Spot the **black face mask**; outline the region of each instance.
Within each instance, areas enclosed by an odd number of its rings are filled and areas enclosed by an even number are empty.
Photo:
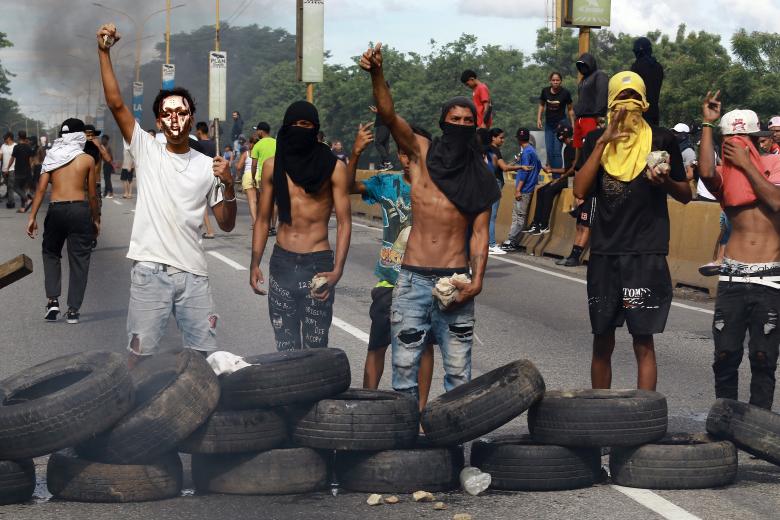
[[[476,134],[477,127],[474,125],[461,125],[444,122],[440,125],[444,137],[450,137],[454,139],[466,141],[473,138]]]
[[[295,126],[290,126],[285,129],[285,139],[289,150],[294,153],[304,153],[310,151],[317,143],[317,130],[314,128],[307,128]]]

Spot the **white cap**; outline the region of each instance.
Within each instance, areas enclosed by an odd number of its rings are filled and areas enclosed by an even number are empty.
[[[720,128],[723,135],[748,135],[757,137],[773,135],[771,131],[761,131],[758,116],[753,110],[733,110],[723,115],[720,124]]]
[[[780,116],[775,116],[770,119],[768,126],[771,128],[772,127],[780,127]]]
[[[674,126],[672,130],[675,132],[680,133],[690,133],[690,129],[689,126],[683,123],[679,123]]]

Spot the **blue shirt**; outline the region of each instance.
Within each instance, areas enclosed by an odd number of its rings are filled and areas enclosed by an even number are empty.
[[[533,146],[529,144],[522,150],[520,161],[520,165],[525,166],[532,166],[533,170],[517,170],[515,181],[515,187],[520,181],[524,181],[521,189],[521,193],[532,193],[537,185],[542,166],[540,161]]]
[[[369,204],[379,204],[382,210],[383,222],[383,230],[382,245],[377,263],[374,272],[380,280],[395,284],[400,270],[409,233],[411,229],[411,202],[410,185],[403,180],[403,174],[379,174],[364,180],[365,192],[362,196],[363,201]]]

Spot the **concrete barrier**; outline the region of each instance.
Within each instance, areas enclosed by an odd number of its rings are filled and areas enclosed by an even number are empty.
[[[720,208],[718,204],[696,201],[684,205],[668,197],[670,223],[670,238],[668,262],[674,286],[683,285],[702,289],[714,296],[717,286],[717,277],[703,277],[698,272],[698,267],[712,260],[714,245],[719,233],[719,222]],[[551,233],[539,236],[524,236],[521,243],[529,254],[541,255],[566,256],[571,250],[576,231],[576,221],[568,214],[574,202],[573,190],[567,187],[555,200],[550,222]],[[514,181],[511,175],[507,175],[496,223],[496,239],[499,244],[507,238],[511,225],[514,196]],[[367,206],[358,195],[352,197],[352,212],[381,222],[381,212],[377,206]],[[529,211],[527,227],[534,216],[537,196],[534,196]],[[378,172],[374,171],[358,170],[358,179],[364,179]],[[583,259],[587,260],[588,254],[587,248]]]

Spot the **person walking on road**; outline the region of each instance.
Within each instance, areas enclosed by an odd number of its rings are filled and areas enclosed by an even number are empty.
[[[352,182],[351,193],[361,195],[364,203],[380,205],[383,217],[383,229],[382,246],[374,271],[379,281],[371,292],[371,305],[369,311],[371,322],[367,354],[364,369],[363,388],[377,389],[384,370],[386,350],[391,343],[391,307],[393,291],[400,271],[412,221],[409,169],[409,160],[403,153],[399,153],[399,161],[404,169],[402,175],[383,173],[361,180],[356,180],[357,164],[360,156],[373,139],[369,124],[360,126],[356,136],[348,168]],[[433,346],[429,343],[422,354],[418,378],[420,411],[425,407],[431,386],[433,366]],[[414,133],[431,141],[431,136],[425,130],[413,127]]]
[[[122,198],[127,199],[133,198],[132,192],[132,188],[135,171],[135,167],[134,160],[126,143],[124,143],[123,150],[123,155],[122,168],[120,176],[124,188]]]
[[[206,122],[201,121],[196,124],[196,129],[195,133],[197,140],[195,148],[197,151],[213,159],[217,156],[216,144],[214,140],[209,138],[209,127]],[[204,232],[202,234],[202,238],[207,239],[215,239],[214,229],[211,224],[208,212],[208,208],[204,208],[203,223]]]
[[[13,195],[13,177],[14,171],[11,167],[12,153],[16,144],[13,139],[13,132],[7,132],[4,136],[4,141],[2,145],[0,145],[0,155],[2,159],[2,174],[3,180],[6,185],[6,208],[13,209],[15,206]]]
[[[544,131],[547,162],[551,168],[558,169],[563,166],[561,152],[562,148],[561,143],[557,138],[558,125],[570,123],[574,129],[575,121],[572,98],[570,92],[562,86],[562,75],[558,72],[552,72],[549,76],[550,86],[542,89],[539,99],[539,104],[537,116],[537,128]],[[544,124],[542,120],[543,112],[545,116]]]
[[[264,161],[262,168],[259,215],[253,231],[250,285],[257,294],[266,294],[260,263],[266,247],[274,201],[279,209],[279,229],[269,266],[269,312],[278,351],[327,347],[336,287],[343,274],[350,243],[351,221],[349,192],[350,186],[345,164],[337,159],[326,144],[318,142],[319,116],[315,106],[305,101],[296,101],[287,108],[278,136],[275,156]],[[328,239],[329,221],[334,208],[337,222],[335,258]]]
[[[259,203],[259,199],[262,188],[262,168],[267,159],[275,156],[277,143],[276,139],[271,136],[271,126],[266,122],[261,122],[255,127],[257,140],[251,150],[251,166],[254,173],[254,185],[256,189],[254,193],[255,198],[254,202],[256,209]],[[276,236],[277,213],[275,205],[272,214],[269,232],[269,236]]]
[[[36,238],[38,230],[36,218],[49,184],[52,185],[50,200],[44,224],[42,251],[45,290],[48,299],[43,319],[52,322],[57,321],[60,310],[59,297],[61,293],[61,254],[64,243],[68,242],[69,279],[66,321],[71,324],[78,324],[80,317],[80,311],[87,284],[92,244],[100,229],[100,198],[96,188],[96,171],[94,167],[94,159],[83,151],[86,142],[85,125],[81,120],[71,118],[64,121],[60,130],[60,137],[56,139],[46,156],[26,227],[27,236]],[[85,184],[87,188],[87,194],[85,199]]]
[[[656,390],[657,372],[653,335],[663,332],[672,301],[672,285],[667,262],[669,236],[668,195],[685,204],[691,200],[691,191],[687,184],[680,151],[673,133],[664,128],[650,126],[642,116],[648,107],[643,80],[636,73],[625,71],[613,76],[609,82],[609,121],[607,129],[590,132],[582,149],[588,159],[575,176],[574,196],[583,200],[594,190],[597,201],[597,216],[592,226],[591,251],[587,273],[588,304],[592,331],[594,335],[591,374],[593,388],[610,388],[612,379],[611,358],[615,345],[615,330],[626,322],[631,335],[638,367],[637,386],[641,389]],[[647,155],[654,150],[666,151],[669,157],[668,170],[658,166],[648,167]]]
[[[114,197],[112,180],[111,176],[114,174],[113,155],[109,143],[110,137],[107,135],[102,135],[100,141],[102,154],[104,155],[104,159],[102,163],[102,172],[104,184],[104,188],[103,197],[110,199]]]
[[[167,142],[163,145],[141,128],[130,110],[124,103],[112,65],[109,48],[104,44],[104,36],[119,41],[115,25],[102,25],[97,33],[98,51],[103,88],[107,104],[135,161],[138,196],[128,255],[133,262],[127,324],[128,364],[132,367],[144,356],[156,354],[169,317],[172,312],[182,333],[183,346],[203,352],[217,350],[216,331],[218,319],[211,296],[206,258],[200,235],[200,227],[207,206],[211,207],[220,229],[229,233],[234,227],[237,207],[232,179],[227,162],[220,157],[212,159],[190,148],[188,137],[196,107],[188,91],[180,87],[170,90],[161,90],[153,104],[153,112]]]
[[[30,144],[25,131],[18,131],[19,142],[13,149],[9,170],[13,169],[13,181],[10,183],[9,200],[13,201],[12,192],[17,194],[20,199],[20,207],[16,213],[24,213],[31,207],[33,198],[31,194],[33,173],[32,166],[33,160],[35,153]]]
[[[399,149],[409,160],[413,222],[392,300],[391,313],[392,317],[391,332],[394,389],[419,399],[418,378],[421,356],[426,347],[428,333],[440,347],[445,371],[444,387],[448,391],[471,380],[471,350],[474,333],[474,298],[481,292],[488,253],[490,208],[500,195],[495,179],[488,171],[476,132],[478,109],[465,97],[454,97],[442,106],[439,124],[444,135],[431,141],[415,134],[411,126],[395,112],[393,101],[384,76],[381,42],[361,55],[360,66],[370,74],[379,115],[388,127]],[[432,290],[440,278],[470,274],[470,281],[452,280],[457,289],[456,304],[442,308],[435,302]],[[471,236],[467,244],[467,233],[470,226]]]
[[[725,256],[721,268],[712,329],[715,349],[713,365],[715,397],[738,400],[739,367],[743,359],[745,333],[749,334],[748,348],[751,372],[749,403],[771,411],[774,398],[780,334],[778,315],[780,305],[780,155],[759,155],[756,140],[771,133],[760,130],[757,114],[748,110],[734,110],[721,117],[719,93],[706,95],[702,109],[703,125],[700,149],[700,174],[708,189],[720,202],[732,226],[731,235],[725,247]],[[716,168],[714,156],[713,130],[719,118],[723,144],[723,165]]]

